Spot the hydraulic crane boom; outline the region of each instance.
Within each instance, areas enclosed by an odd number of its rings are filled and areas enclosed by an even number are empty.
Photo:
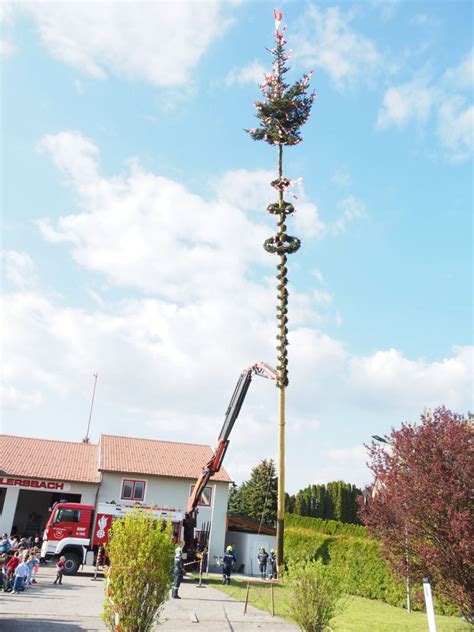
[[[226,413],[224,422],[218,438],[218,444],[211,458],[203,469],[202,473],[196,482],[192,493],[188,501],[186,514],[184,522],[184,527],[185,547],[189,548],[189,543],[192,539],[192,532],[195,522],[195,513],[203,492],[211,477],[220,470],[229,442],[229,437],[247,394],[250,383],[254,374],[274,380],[278,377],[275,370],[265,363],[261,362],[253,365],[244,370],[240,375]]]

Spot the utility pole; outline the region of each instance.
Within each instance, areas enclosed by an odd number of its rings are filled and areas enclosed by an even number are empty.
[[[267,252],[278,255],[277,275],[278,283],[277,321],[278,325],[277,344],[278,357],[276,385],[278,389],[278,491],[277,518],[277,562],[280,570],[283,564],[284,542],[285,487],[285,440],[286,408],[285,397],[288,384],[288,324],[287,256],[297,251],[301,244],[299,238],[286,234],[286,218],[294,212],[294,205],[284,200],[284,194],[292,185],[291,181],[283,175],[283,145],[291,146],[299,144],[302,140],[300,129],[309,118],[315,94],[307,94],[312,73],[306,74],[291,86],[285,83],[284,76],[288,69],[286,65],[289,55],[285,49],[286,42],[284,38],[286,27],[280,28],[283,15],[275,9],[275,41],[274,48],[270,50],[273,57],[273,72],[264,77],[264,81],[260,88],[265,100],[255,102],[260,127],[246,130],[254,140],[262,140],[278,147],[278,177],[270,183],[278,192],[278,202],[269,205],[266,210],[277,217],[277,234],[265,240],[264,248]]]
[[[98,374],[99,373],[95,373],[93,374],[94,378],[94,382],[93,391],[90,410],[87,428],[86,434],[83,440],[83,443],[87,443],[86,444],[90,442],[89,436],[91,420],[94,402],[97,382]]]

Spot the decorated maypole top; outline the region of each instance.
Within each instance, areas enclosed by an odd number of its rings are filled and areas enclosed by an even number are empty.
[[[297,252],[301,243],[299,238],[286,234],[286,217],[294,212],[294,206],[283,197],[293,183],[283,173],[282,149],[284,145],[291,146],[299,144],[302,140],[300,129],[309,118],[316,93],[308,93],[312,71],[304,75],[292,85],[285,83],[284,76],[289,70],[286,64],[292,52],[286,50],[285,27],[281,28],[282,13],[274,9],[275,25],[275,45],[269,51],[273,57],[273,66],[272,73],[264,76],[264,81],[260,87],[264,100],[255,102],[256,116],[259,121],[259,127],[246,130],[254,140],[261,140],[278,147],[278,177],[270,183],[278,191],[278,202],[269,204],[267,211],[271,214],[277,216],[277,234],[265,240],[264,247],[267,252],[279,255],[281,261],[277,267],[278,291],[279,300],[277,310],[278,330],[278,372],[277,387],[283,390],[288,384],[288,353],[287,324],[288,320],[287,255]]]

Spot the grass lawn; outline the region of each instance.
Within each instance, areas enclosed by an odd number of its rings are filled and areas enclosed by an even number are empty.
[[[427,632],[428,628],[426,616],[423,612],[415,612],[408,614],[405,610],[388,605],[382,602],[353,596],[347,596],[342,600],[343,610],[333,621],[332,627],[335,632]],[[246,583],[238,578],[232,578],[230,586],[223,586],[221,577],[209,575],[203,582],[226,593],[239,601],[245,602]],[[269,586],[258,587],[250,586],[249,603],[260,609],[270,611],[271,598]],[[469,632],[470,627],[457,618],[436,615],[437,632]],[[275,610],[277,615],[287,618],[286,609],[286,591],[283,587],[275,586]]]

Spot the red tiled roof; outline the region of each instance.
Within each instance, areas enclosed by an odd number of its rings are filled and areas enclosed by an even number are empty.
[[[205,445],[155,440],[118,436],[101,435],[101,442],[100,469],[103,471],[116,472],[195,479],[199,477],[203,468],[213,455],[210,447]],[[223,467],[211,480],[228,482],[232,480]]]
[[[96,483],[100,481],[100,474],[98,470],[98,446],[93,444],[40,439],[7,435],[0,435],[0,469],[8,475],[35,478]]]

